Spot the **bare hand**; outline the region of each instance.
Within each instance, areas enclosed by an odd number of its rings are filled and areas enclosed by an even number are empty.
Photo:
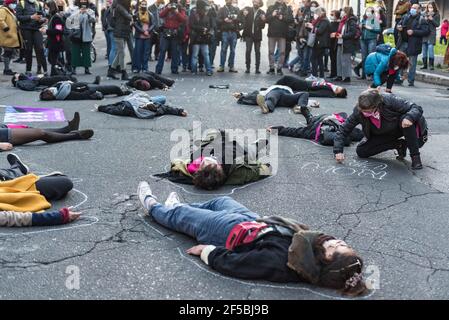
[[[69,210],[69,221],[72,222],[78,219],[79,219],[79,218],[81,214],[81,212],[73,212]]]
[[[385,91],[385,92],[390,93],[392,93],[392,90],[387,88]]]
[[[46,30],[46,28],[44,27],[40,28],[39,31],[43,34],[45,34]]]
[[[337,39],[341,39],[342,37],[343,36],[339,33],[337,33],[336,36]]]
[[[342,163],[343,162],[345,158],[343,153],[337,153],[339,154],[335,154],[335,159],[338,163]]]
[[[401,124],[402,128],[407,128],[413,125],[413,124],[410,120],[406,119],[403,119],[402,123]]]
[[[246,10],[244,10],[243,13],[244,16],[247,16],[249,12]]]
[[[413,30],[407,30],[407,33],[409,36],[413,35],[414,31],[413,33]]]
[[[193,255],[200,256],[205,247],[207,247],[207,245],[198,245],[196,246],[192,247],[186,251],[188,252],[186,253]]]
[[[7,151],[11,150],[12,148],[13,150],[13,145],[10,143],[0,143],[0,150]]]
[[[279,15],[278,19],[281,20],[283,20],[283,15]]]
[[[330,34],[330,38],[335,38],[336,37],[336,33],[334,32]]]
[[[266,21],[266,16],[264,14],[260,16],[260,17],[262,21]]]
[[[228,23],[231,23],[233,21],[231,19],[227,18],[225,18],[224,21]]]
[[[145,36],[149,36],[149,32],[148,31],[144,31],[144,34]]]
[[[233,94],[234,98],[239,99],[241,96],[242,98],[242,93],[238,92],[234,92]]]
[[[41,15],[39,15],[36,13],[32,15],[31,18],[32,19],[36,21],[39,21],[41,19]]]
[[[272,14],[273,17],[277,15],[277,10],[274,10]]]
[[[403,27],[401,26],[397,26],[397,30],[399,31],[402,31],[403,29]]]

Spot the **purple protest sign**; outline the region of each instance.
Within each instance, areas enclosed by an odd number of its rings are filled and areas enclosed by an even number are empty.
[[[7,108],[6,109],[4,121],[6,123],[34,122],[64,122],[65,120],[63,109],[57,108],[39,108],[23,106],[3,106]]]

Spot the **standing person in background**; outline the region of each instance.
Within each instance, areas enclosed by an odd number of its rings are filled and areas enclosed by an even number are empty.
[[[126,71],[125,58],[125,47],[127,43],[129,37],[132,32],[131,23],[132,25],[132,16],[130,12],[131,5],[130,0],[114,0],[114,1],[111,7],[112,9],[112,23],[114,40],[115,44],[116,52],[114,59],[110,67],[109,67],[107,76],[113,78],[115,77],[117,73],[121,73],[121,80],[129,80],[128,75]]]
[[[163,27],[160,39],[160,51],[156,67],[155,74],[161,74],[164,64],[165,57],[169,49],[172,55],[171,66],[171,74],[178,74],[178,72],[180,53],[179,55],[181,36],[180,30],[181,25],[187,21],[187,17],[185,9],[177,3],[177,0],[170,0],[170,3],[165,6],[160,13],[160,16],[163,20]]]
[[[106,0],[105,5],[105,6],[101,11],[101,17],[102,29],[104,33],[107,45],[106,53],[105,57],[108,61],[108,63],[109,67],[112,63],[112,61],[109,62],[110,53],[111,53],[114,44],[113,37],[113,29],[111,25],[110,24],[110,20],[112,16],[111,6],[112,4],[112,0]],[[115,48],[114,50],[114,55],[115,53]]]
[[[306,37],[302,8],[297,8],[296,14],[294,18],[295,22],[295,40],[297,52],[297,56],[288,62],[288,69],[293,72],[301,71],[300,70],[303,63],[304,52],[304,48],[306,41]],[[299,69],[295,68],[295,65],[299,65]]]
[[[212,70],[209,57],[209,45],[211,38],[211,29],[212,23],[209,15],[207,14],[206,9],[207,3],[203,0],[198,0],[196,4],[196,8],[190,13],[189,22],[191,32],[190,37],[191,42],[192,46],[191,61],[191,69],[193,74],[197,74],[198,55],[201,50],[208,77],[212,75]]]
[[[405,15],[408,13],[411,7],[411,3],[407,0],[399,0],[397,4],[394,12],[395,16],[395,20],[394,33],[395,44],[397,48],[400,48],[400,38],[397,26]]]
[[[337,78],[333,80],[335,81],[351,82],[351,77],[352,65],[351,58],[357,49],[358,33],[358,24],[356,16],[354,16],[352,7],[345,7],[343,10],[340,24],[336,33],[331,35],[332,38],[337,38]]]
[[[180,56],[180,65],[182,65],[182,72],[187,72],[187,70],[192,70],[191,65],[191,48],[192,46],[190,42],[190,25],[188,19],[191,13],[190,8],[190,2],[185,0],[180,0],[180,4],[184,8],[186,12],[186,16],[187,20],[181,24],[179,30],[181,35],[180,42],[179,50]],[[200,66],[200,73],[202,70],[203,61],[201,59]]]
[[[357,65],[354,69],[355,74],[362,79],[366,79],[366,78],[363,66],[366,59],[369,54],[375,51],[377,43],[378,37],[381,32],[380,22],[376,16],[374,7],[367,7],[363,16],[361,23],[361,30],[362,30],[360,42],[362,58],[361,62]],[[362,68],[362,75],[360,75],[360,71]]]
[[[76,75],[76,67],[83,66],[85,70],[85,74],[91,74],[89,69],[91,66],[91,44],[93,40],[92,24],[95,20],[95,12],[88,8],[88,0],[78,0],[76,3],[79,9],[67,19],[66,26],[69,30],[71,41],[72,41],[71,54],[72,74]]]
[[[326,12],[324,8],[318,7],[314,12],[314,19],[311,24],[312,26],[312,33],[315,33],[315,40],[312,51],[312,76],[317,77],[324,78],[324,51],[329,48],[330,38],[330,23],[326,16]]]
[[[141,0],[139,5],[135,12],[133,17],[134,23],[134,31],[135,43],[134,50],[132,58],[132,69],[133,73],[145,72],[148,71],[148,64],[150,52],[150,44],[151,34],[154,27],[154,20],[152,15],[148,9],[146,0]]]
[[[306,77],[310,72],[311,57],[312,51],[312,47],[307,44],[309,37],[310,27],[306,27],[307,23],[312,22],[313,18],[313,13],[320,5],[315,1],[303,0],[304,7],[301,9],[303,13],[302,17],[298,18],[303,22],[304,28],[305,44],[303,50],[303,62],[300,75]]]
[[[150,59],[148,60],[152,61],[153,60],[151,56],[151,54],[153,46],[154,46],[154,60],[157,60],[158,58],[160,47],[160,33],[162,26],[162,20],[159,15],[161,10],[162,10],[165,5],[165,1],[163,0],[157,0],[148,8],[151,13],[153,17],[154,23],[154,27],[151,34],[150,43]]]
[[[414,86],[414,83],[418,56],[422,51],[422,46],[423,38],[429,35],[430,31],[426,18],[421,16],[421,6],[418,4],[413,4],[410,10],[410,13],[403,18],[397,27],[401,37],[400,39],[401,45],[399,49],[407,54],[410,65],[408,75],[408,86]]]
[[[329,47],[330,54],[331,66],[329,78],[333,79],[337,77],[337,38],[335,37],[331,37],[330,40],[330,49]],[[340,11],[338,10],[332,10],[330,16],[330,35],[335,34],[338,30],[338,29],[340,22]]]
[[[441,24],[440,37],[440,44],[442,44],[447,45],[448,41],[447,40],[447,34],[449,31],[449,23],[448,19],[444,19],[442,25]]]
[[[222,42],[221,47],[220,66],[217,72],[224,72],[224,67],[226,60],[228,47],[230,48],[230,52],[228,60],[229,72],[236,73],[237,71],[234,67],[235,54],[235,50],[237,42],[239,35],[240,26],[240,22],[238,18],[239,13],[239,9],[232,4],[233,0],[226,0],[226,5],[218,10],[218,22],[222,37],[221,40]]]
[[[284,64],[285,56],[286,41],[289,25],[294,22],[292,11],[284,2],[284,0],[276,0],[276,2],[267,9],[266,18],[268,25],[269,68],[268,74],[275,74],[275,64],[274,53],[277,46],[280,54],[276,72],[279,75],[283,75],[282,68]]]
[[[47,21],[44,14],[42,5],[36,0],[21,0],[16,7],[16,16],[20,24],[20,30],[25,42],[26,74],[31,75],[33,56],[33,47],[35,52],[38,66],[37,74],[42,74],[42,67],[44,75],[47,75],[47,63],[44,55],[43,40],[43,36],[42,32],[44,32],[43,26]]]
[[[423,38],[422,51],[422,55],[423,65],[420,69],[427,69],[428,64],[426,63],[429,61],[430,70],[434,70],[434,47],[436,43],[436,39],[437,29],[440,25],[440,16],[438,8],[434,1],[427,2],[426,8],[424,12],[424,16],[428,24],[430,32],[429,35]]]
[[[51,65],[51,76],[62,74],[64,65],[60,58],[62,53],[64,50],[64,40],[63,36],[65,31],[64,4],[64,1],[58,0],[58,3],[52,0],[45,2],[45,6],[49,13],[49,18],[48,29],[46,30],[47,38],[48,57],[48,61]]]
[[[209,56],[212,70],[213,68],[214,70],[214,63],[216,52],[216,50],[221,38],[218,33],[218,7],[214,2],[213,0],[209,0],[209,6],[208,15],[210,16],[211,22],[211,29],[212,33],[211,40],[209,47]]]
[[[250,73],[251,59],[251,52],[254,44],[255,58],[255,73],[260,75],[260,50],[262,39],[262,29],[264,29],[266,20],[265,13],[261,8],[263,7],[263,0],[253,0],[253,7],[246,7],[240,12],[240,16],[243,26],[243,32],[242,37],[246,44],[246,50],[245,59],[246,69],[245,73]]]
[[[385,29],[387,26],[387,19],[386,12],[387,12],[385,4],[383,0],[377,0],[375,5],[374,8],[376,18],[380,23],[380,27],[381,31],[377,39],[377,44],[383,44],[384,42],[384,37],[383,33]]]
[[[15,74],[10,68],[9,64],[14,52],[16,48],[20,48],[22,45],[22,41],[20,33],[18,29],[17,20],[15,16],[15,12],[16,6],[15,0],[5,0],[4,5],[0,7],[0,45],[3,49],[3,58],[4,66],[3,75],[13,75]]]

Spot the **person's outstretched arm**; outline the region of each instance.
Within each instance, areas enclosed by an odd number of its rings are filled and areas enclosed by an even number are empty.
[[[24,212],[6,211],[0,211],[0,227],[19,227],[42,226],[48,226],[65,224],[73,221],[79,218],[80,213],[75,212],[71,212],[68,208],[64,208],[57,211],[48,212],[42,213]]]

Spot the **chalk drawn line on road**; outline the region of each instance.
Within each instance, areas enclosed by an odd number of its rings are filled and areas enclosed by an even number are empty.
[[[339,300],[354,300],[354,298],[347,298],[336,296],[328,295],[314,290],[310,288],[298,286],[273,285],[269,284],[257,283],[249,281],[245,281],[234,278],[228,277],[209,270],[205,267],[192,259],[188,257],[183,254],[182,250],[178,245],[176,248],[180,256],[184,259],[195,265],[195,266],[203,271],[216,277],[232,281],[243,285],[262,288],[284,289],[293,290],[300,290],[307,291],[325,298]],[[153,230],[160,235],[171,241],[175,241],[172,238],[166,237],[166,235],[146,221],[145,217],[141,216],[144,224]],[[371,297],[375,292],[373,289],[370,294],[358,299],[367,299]]]
[[[357,160],[353,159],[342,165],[323,165],[316,162],[307,162],[301,166],[301,170],[307,169],[312,172],[318,171],[327,174],[334,174],[338,176],[357,176],[362,178],[366,177],[378,180],[381,180],[387,176],[387,171],[384,171],[388,168],[388,164],[376,162],[371,162],[367,160]]]

